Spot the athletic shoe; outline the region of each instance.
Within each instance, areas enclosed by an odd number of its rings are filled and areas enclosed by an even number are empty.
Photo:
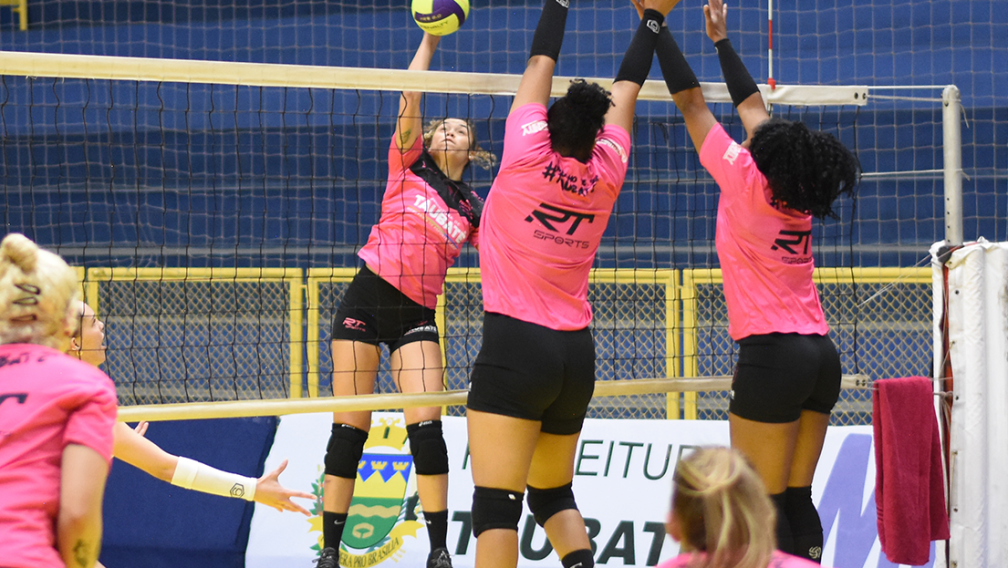
[[[451,558],[447,548],[437,548],[430,553],[427,560],[426,568],[452,568]]]
[[[339,559],[338,553],[334,548],[328,547],[322,550],[319,558],[315,560],[316,564],[316,568],[339,568],[338,558]]]

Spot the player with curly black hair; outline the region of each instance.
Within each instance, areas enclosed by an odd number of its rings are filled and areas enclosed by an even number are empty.
[[[811,247],[812,218],[835,217],[833,204],[840,195],[851,195],[859,178],[858,159],[833,135],[808,129],[803,123],[770,118],[760,91],[727,38],[723,1],[711,0],[704,8],[707,34],[715,44],[727,87],[749,138],[741,144],[734,142],[710,112],[694,74],[666,27],[661,30],[656,50],[663,75],[703,164],[720,188],[715,244],[721,265],[731,336],[741,346],[728,410],[732,445],[746,455],[762,478],[777,509],[777,540],[781,550],[818,561],[824,543],[821,523],[811,497],[811,486],[831,413],[840,393],[841,367],[813,280],[814,263]]]
[[[565,96],[557,100],[547,111],[547,122],[551,147],[559,153],[569,154],[582,162],[590,160],[595,138],[605,125],[605,116],[613,104],[609,93],[598,84],[579,79],[572,82]]]
[[[484,310],[483,343],[473,368],[467,406],[469,445],[474,485],[472,527],[477,540],[475,565],[479,568],[514,568],[518,560],[518,525],[527,488],[529,510],[544,529],[565,568],[594,566],[592,547],[572,491],[573,467],[579,436],[594,387],[595,346],[589,326],[593,315],[587,297],[589,271],[627,171],[635,102],[651,66],[657,35],[665,15],[679,0],[650,0],[609,93],[597,85],[578,80],[547,110],[567,15],[568,0],[545,0],[529,59],[507,119],[501,167],[489,195],[483,217],[480,257]]]
[[[832,205],[841,194],[851,194],[856,183],[858,166],[855,158],[837,138],[825,132],[810,130],[804,123],[776,118],[768,118],[757,127],[750,141],[749,150],[757,169],[765,176],[772,195],[771,205],[807,213],[817,218],[837,217]]]

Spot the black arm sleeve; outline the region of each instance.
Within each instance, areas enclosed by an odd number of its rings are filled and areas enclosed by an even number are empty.
[[[629,81],[642,85],[646,80],[651,67],[658,36],[665,17],[657,10],[649,9],[644,11],[641,22],[625,54],[614,82]]]
[[[667,27],[663,27],[659,35],[656,51],[663,76],[670,93],[674,95],[679,92],[700,86],[695,75]]]
[[[753,94],[759,91],[758,87],[738,55],[734,50],[729,39],[726,38],[715,43],[725,82],[733,102],[736,107]]]
[[[545,55],[557,61],[561,50],[568,10],[569,0],[546,0],[532,41],[529,57],[540,55]]]

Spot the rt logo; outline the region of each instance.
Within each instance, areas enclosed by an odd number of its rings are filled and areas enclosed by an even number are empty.
[[[593,222],[595,215],[576,212],[549,205],[545,203],[540,203],[541,209],[534,210],[525,220],[527,222],[533,222],[533,220],[537,220],[547,229],[553,232],[561,233],[562,225],[570,223],[569,228],[564,232],[568,235],[573,235],[582,221]]]

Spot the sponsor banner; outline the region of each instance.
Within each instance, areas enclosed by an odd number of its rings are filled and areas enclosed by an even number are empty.
[[[727,421],[587,420],[583,429],[575,466],[574,491],[592,541],[596,565],[650,567],[678,554],[678,545],[665,535],[664,525],[670,501],[672,476],[677,459],[697,445],[729,445]],[[402,414],[374,412],[370,436],[361,462],[340,554],[340,565],[349,568],[425,566],[429,546]],[[821,514],[826,540],[822,557],[823,565],[839,568],[881,568],[894,566],[881,555],[877,534],[874,495],[875,474],[871,426],[830,427],[813,486],[813,497]],[[282,417],[266,466],[267,471],[286,458],[291,462],[281,479],[286,486],[309,491],[317,495],[310,518],[256,504],[246,556],[246,568],[313,566],[322,538],[321,503],[324,454],[331,429],[331,413]],[[476,542],[471,533],[472,484],[464,418],[444,417],[444,431],[450,459],[448,548],[455,568],[473,567]],[[519,529],[519,567],[558,566],[559,562],[540,527],[536,526],[526,507]]]

